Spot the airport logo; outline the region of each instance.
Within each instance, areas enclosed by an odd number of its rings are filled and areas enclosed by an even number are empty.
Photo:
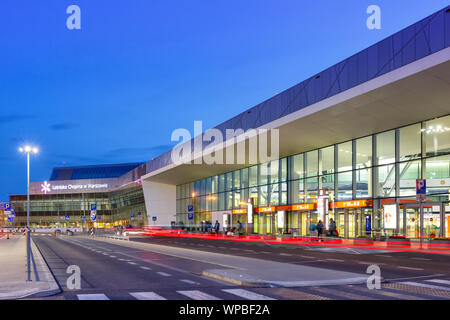
[[[52,190],[50,189],[51,185],[46,181],[42,184],[41,185],[41,192],[43,192],[45,194],[49,193]]]

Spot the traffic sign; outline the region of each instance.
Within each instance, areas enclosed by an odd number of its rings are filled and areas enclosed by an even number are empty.
[[[188,220],[193,220],[194,216],[193,213],[188,213]]]
[[[93,222],[97,220],[97,206],[96,204],[92,204],[90,205],[91,209],[91,213],[90,217],[92,222]]]
[[[86,217],[84,216],[82,216],[80,217],[81,221],[86,221]]]
[[[425,201],[426,199],[426,180],[424,179],[417,179],[416,182],[416,200],[419,201]]]
[[[70,216],[65,216],[65,220],[68,221],[70,220]]]
[[[133,212],[131,215],[131,218],[133,221],[135,216]]]
[[[188,212],[193,212],[193,205],[188,205]]]
[[[152,219],[154,222],[157,221],[157,217],[155,216],[153,216]]]

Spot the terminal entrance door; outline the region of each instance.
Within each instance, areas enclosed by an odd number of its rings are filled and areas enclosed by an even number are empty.
[[[402,216],[400,220],[401,225],[399,226],[400,232],[408,238],[428,238],[441,237],[444,235],[445,225],[444,221],[446,217],[443,204],[439,202],[426,202],[424,203],[417,203],[403,204]]]

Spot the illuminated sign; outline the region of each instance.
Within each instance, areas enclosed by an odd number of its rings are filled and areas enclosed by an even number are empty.
[[[280,228],[284,228],[285,226],[285,211],[278,211],[277,214],[277,227]]]
[[[259,207],[261,208],[257,208],[254,210],[258,213],[269,213],[277,211],[275,207]]]
[[[315,208],[315,204],[313,203],[305,203],[307,204],[303,204],[284,206],[279,206],[278,205],[277,210],[290,211],[301,211],[314,210]]]
[[[99,184],[94,184],[90,183],[84,184],[68,184],[56,185],[52,185],[46,181],[45,182],[41,184],[41,192],[45,194],[52,192],[50,191],[80,190],[92,190],[101,189],[105,189],[109,188],[107,183]]]
[[[253,223],[253,199],[251,198],[248,199],[247,208],[247,221],[249,224]]]
[[[384,228],[387,229],[396,229],[397,227],[397,205],[395,204],[391,204],[387,205],[384,205]]]
[[[367,207],[372,205],[372,201],[368,200],[355,200],[353,201],[339,201],[341,202],[330,203],[331,207],[334,208],[350,208]]]
[[[50,184],[46,181],[42,184],[41,185],[41,192],[43,192],[45,194],[49,193],[51,191],[50,188]]]
[[[232,214],[244,214],[246,213],[246,209],[234,209],[236,210],[232,210]]]

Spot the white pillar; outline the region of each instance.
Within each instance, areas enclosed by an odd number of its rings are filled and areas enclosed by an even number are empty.
[[[142,183],[146,208],[148,219],[148,225],[151,226],[155,225],[158,226],[170,226],[172,221],[176,221],[176,185],[172,185],[154,182],[143,180]],[[153,217],[157,217],[156,223],[153,221]]]

